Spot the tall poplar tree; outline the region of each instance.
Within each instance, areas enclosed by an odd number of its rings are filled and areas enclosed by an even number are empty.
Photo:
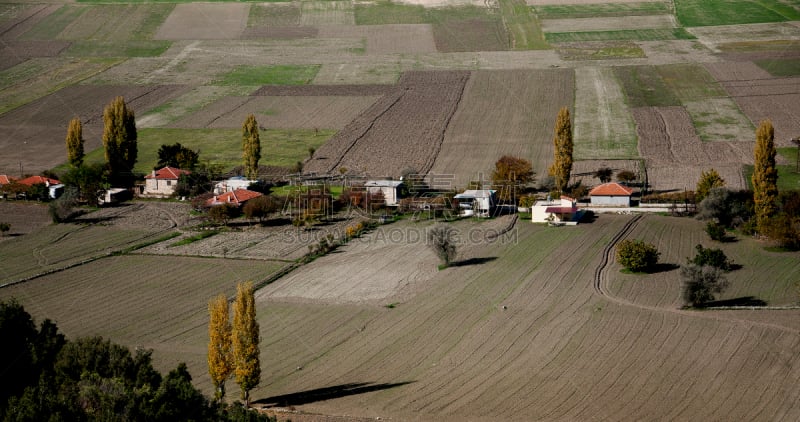
[[[778,195],[777,182],[778,177],[775,158],[776,152],[774,141],[774,130],[771,121],[768,119],[761,122],[756,132],[756,143],[754,153],[754,168],[751,181],[753,186],[756,220],[759,232],[764,232],[769,220],[776,212],[776,200]]]
[[[232,349],[232,328],[229,316],[229,307],[227,298],[223,293],[209,300],[209,340],[207,361],[210,376],[215,389],[215,399],[222,400],[225,395],[225,382],[233,372],[234,368]]]
[[[242,135],[243,141],[242,145],[243,151],[243,164],[245,175],[249,180],[255,180],[258,175],[258,164],[261,154],[261,150],[258,125],[254,115],[250,114],[246,119],[242,128]]]
[[[127,107],[123,97],[118,96],[105,107],[103,115],[104,129],[102,138],[105,151],[105,156],[112,178],[117,178],[122,175],[130,177],[137,159],[137,133],[134,112]]]
[[[84,157],[84,140],[82,137],[82,125],[79,118],[75,116],[69,123],[65,142],[66,142],[68,161],[71,166],[76,168],[82,165]]]
[[[558,191],[563,192],[566,188],[570,179],[573,161],[573,140],[569,109],[563,106],[558,113],[554,129],[555,134],[553,142],[554,144],[554,161],[549,170],[549,174],[554,177],[555,184]]]
[[[254,287],[251,280],[237,285],[237,295],[234,306],[232,341],[236,381],[240,386],[245,406],[249,405],[249,391],[259,384],[261,371],[259,353],[259,325],[256,319],[256,314],[254,296]]]

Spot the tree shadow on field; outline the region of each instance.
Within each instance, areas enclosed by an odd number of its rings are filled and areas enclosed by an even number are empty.
[[[757,306],[766,306],[767,302],[763,300],[753,296],[744,296],[744,297],[722,300],[712,301],[708,302],[696,307],[700,308],[717,307],[740,306],[746,307]]]
[[[491,257],[480,257],[470,258],[458,261],[452,262],[450,265],[454,267],[463,266],[478,265],[486,263],[491,262],[498,258],[493,256]]]
[[[672,271],[680,268],[680,266],[676,264],[672,263],[659,263],[654,266],[650,268],[645,272],[648,274],[655,274],[659,273]]]
[[[252,403],[264,405],[268,407],[284,407],[300,405],[344,397],[389,389],[412,383],[415,381],[407,381],[396,383],[379,383],[377,384],[368,382],[362,383],[350,383],[298,392],[256,400]]]

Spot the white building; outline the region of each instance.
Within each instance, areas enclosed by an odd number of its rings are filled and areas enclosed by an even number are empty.
[[[467,190],[454,196],[454,199],[458,200],[459,207],[461,211],[460,215],[469,216],[476,215],[489,217],[497,204],[496,197],[496,190]]]
[[[380,191],[383,195],[386,206],[396,206],[400,198],[400,190],[403,185],[403,181],[387,180],[369,180],[363,185],[369,194],[376,194]]]
[[[548,223],[572,225],[576,225],[581,216],[581,211],[578,210],[576,200],[567,196],[561,196],[559,200],[553,200],[549,199],[544,201],[537,201],[531,208],[532,222],[539,223]]]
[[[219,195],[223,194],[227,192],[231,192],[240,189],[248,189],[250,185],[258,182],[255,180],[249,180],[242,176],[235,176],[225,180],[215,183],[213,191],[214,195]]]

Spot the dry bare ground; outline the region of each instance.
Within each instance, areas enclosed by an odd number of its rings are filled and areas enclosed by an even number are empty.
[[[101,146],[102,126],[102,110],[114,97],[121,95],[125,97],[127,103],[135,112],[140,113],[178,96],[189,89],[184,86],[119,86],[73,85],[68,87],[0,116],[0,156],[4,157],[0,163],[0,173],[18,172],[21,163],[26,173],[36,173],[53,167],[65,161],[64,137],[69,120],[77,116],[82,120],[86,152]]]
[[[765,323],[735,314],[685,312],[674,309],[672,295],[657,287],[640,303],[598,295],[592,287],[591,274],[601,263],[601,250],[630,217],[602,216],[595,223],[568,230],[518,224],[518,245],[491,244],[474,250],[472,256],[487,258],[482,263],[433,273],[413,299],[397,303],[394,309],[280,299],[271,295],[259,295],[259,313],[269,324],[261,324],[275,348],[263,352],[264,377],[270,381],[255,392],[257,405],[295,406],[298,410],[314,413],[400,420],[566,420],[739,419],[769,419],[798,414],[795,384],[800,372],[794,351],[800,342],[795,322],[782,324],[780,317]],[[296,283],[307,269],[318,293],[334,302],[341,292],[354,290],[355,282],[336,277],[337,283],[323,284],[311,265],[293,274]],[[684,231],[674,234],[666,230],[664,242],[680,242],[675,255],[690,249]],[[385,264],[392,280],[397,270],[410,278],[419,267]],[[383,280],[383,272],[347,268],[361,279]],[[399,247],[391,250],[401,260],[418,252]],[[322,388],[330,394],[319,400],[312,394]],[[302,283],[294,290],[302,295]]]
[[[459,103],[469,73],[456,71],[443,72],[408,72],[404,74],[395,92],[384,96],[349,124],[318,150],[313,159],[307,162],[304,168],[305,172],[328,173],[342,167],[372,175],[399,176],[403,170],[410,168],[424,174],[430,169],[441,147],[449,121]]]
[[[13,40],[7,41],[3,40],[0,49],[0,71],[10,68],[26,61],[32,58],[41,57],[55,57],[69,47],[70,43],[66,41],[21,41]]]
[[[713,76],[717,78],[741,110],[750,120],[754,125],[758,125],[763,119],[771,119],[775,128],[775,141],[777,146],[784,147],[795,146],[790,140],[797,135],[800,131],[800,77],[776,78],[751,62],[726,62],[722,65],[707,64],[706,67]]]
[[[729,142],[725,141],[707,142],[701,141],[695,130],[689,115],[683,107],[645,107],[632,109],[639,141],[639,153],[646,160],[648,181],[655,190],[693,189],[699,179],[701,171],[713,168],[719,171],[729,187],[736,189],[746,189],[746,184],[741,173],[741,164],[752,163],[752,149],[755,141]]]
[[[395,25],[372,25],[350,26],[319,26],[319,36],[323,38],[349,38],[366,39],[366,54],[421,53],[427,53],[436,52],[436,46],[434,41],[432,27],[427,24],[400,24]]]
[[[197,128],[239,128],[247,114],[254,113],[260,126],[271,128],[341,129],[377,100],[378,96],[250,96],[246,97],[225,97],[192,114],[169,125],[170,127]]]
[[[635,128],[621,87],[614,76],[613,69],[609,67],[584,67],[575,69],[575,106],[573,115],[574,127],[573,133],[575,146],[574,156],[576,160],[609,158],[630,158],[637,155]]]
[[[718,62],[719,58],[714,55],[711,51],[695,40],[670,40],[666,41],[643,41],[637,42],[644,52],[647,58],[646,63],[656,65],[678,63],[703,63]]]
[[[564,19],[545,19],[541,21],[543,31],[548,32],[576,32],[593,31],[616,30],[655,29],[656,28],[671,28],[675,26],[673,15],[647,15],[649,16],[623,17],[578,18]]]
[[[177,4],[155,35],[153,39],[176,40],[201,40],[212,39],[216,40],[237,39],[241,36],[246,26],[250,8],[249,4],[226,3],[222,4],[208,3]]]
[[[490,180],[495,161],[504,155],[512,155],[530,160],[536,173],[542,176],[553,159],[553,126],[559,109],[572,103],[574,80],[571,70],[512,70],[506,71],[473,71],[465,89],[461,102],[447,129],[442,148],[429,174],[455,175],[454,184],[462,188],[471,180]]]
[[[45,226],[51,223],[46,204],[0,200],[0,223],[6,223],[10,224],[10,231],[0,234],[0,241],[8,240],[18,236],[26,234]]]
[[[20,36],[32,28],[43,19],[50,15],[62,6],[58,4],[12,4],[5,8],[0,24],[0,37],[5,43]]]
[[[570,182],[573,183],[579,182],[584,186],[594,186],[601,183],[599,179],[594,177],[594,172],[602,168],[608,168],[612,169],[613,173],[617,174],[621,171],[630,171],[635,174],[639,173],[641,168],[639,160],[614,160],[589,159],[585,160],[580,160],[573,163]]]

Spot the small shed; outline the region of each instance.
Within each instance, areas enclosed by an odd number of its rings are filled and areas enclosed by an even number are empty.
[[[397,206],[400,198],[400,191],[403,185],[403,181],[399,180],[369,180],[365,182],[364,186],[368,193],[373,194],[382,193],[384,198],[385,204],[388,206]]]
[[[531,221],[537,223],[552,223],[572,225],[576,225],[581,216],[582,212],[577,207],[577,203],[575,199],[567,196],[562,196],[557,201],[549,199],[544,201],[537,201],[531,209],[532,219]]]
[[[468,216],[474,215],[483,216],[490,216],[497,203],[496,196],[496,190],[481,189],[483,190],[467,190],[454,196],[454,199],[458,201],[459,207],[461,211],[461,215]]]
[[[154,170],[145,177],[145,186],[141,196],[157,198],[166,198],[172,196],[175,192],[180,175],[191,174],[189,170],[184,170],[168,166],[158,170]]]
[[[595,187],[589,192],[591,205],[596,206],[610,206],[629,207],[631,202],[631,197],[634,191],[633,189],[615,182],[610,182]]]

